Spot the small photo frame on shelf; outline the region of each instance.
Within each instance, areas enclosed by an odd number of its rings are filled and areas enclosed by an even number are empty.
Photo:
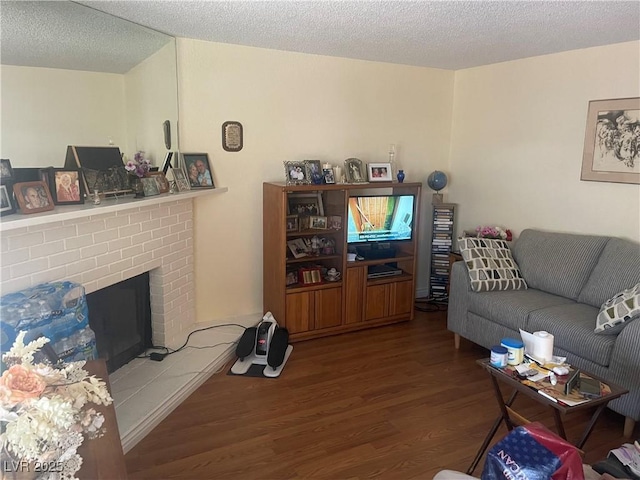
[[[47,182],[55,205],[83,204],[85,195],[84,186],[80,169],[62,168],[50,168],[42,171],[44,171],[48,177]]]
[[[294,185],[309,184],[310,182],[309,178],[307,175],[305,162],[301,161],[284,161],[285,176],[287,185]]]
[[[298,238],[291,240],[287,241],[287,245],[292,254],[296,259],[308,256],[309,251],[308,247],[302,238]]]
[[[362,161],[356,158],[349,158],[344,161],[345,175],[348,183],[367,183],[365,171],[364,172]]]
[[[8,181],[14,182],[14,177],[13,170],[9,159],[0,159],[0,183],[4,183]]]
[[[393,180],[392,175],[392,169],[390,163],[369,163],[367,166],[368,170],[368,174],[369,182],[389,182]]]
[[[215,188],[208,155],[207,153],[183,153],[183,163],[185,167],[187,177],[192,188]]]
[[[30,214],[53,210],[54,206],[53,200],[48,187],[46,183],[42,181],[34,181],[30,182],[25,182],[17,183],[13,186],[13,190],[20,209],[23,214]]]
[[[325,216],[315,216],[313,215],[309,217],[311,229],[327,229],[327,217]]]
[[[176,182],[176,186],[179,192],[186,191],[190,190],[191,188],[190,184],[184,172],[181,168],[170,168],[173,175],[174,181]]]
[[[287,214],[292,215],[296,214],[300,216],[307,215],[324,215],[323,201],[321,192],[293,192],[288,194],[287,203]]]
[[[323,171],[323,175],[324,183],[327,184],[335,184],[336,182],[334,170],[333,168],[323,168],[322,173]]]
[[[306,215],[302,216],[299,216],[299,231],[303,231],[311,229],[310,228],[310,216]]]
[[[323,279],[322,280],[321,269],[320,267],[312,267],[308,268],[303,268],[299,269],[298,273],[299,277],[299,282],[304,285],[322,283]]]
[[[155,177],[144,177],[140,179],[143,187],[144,197],[159,195],[160,191]]]
[[[286,231],[287,233],[294,232],[298,232],[299,228],[298,217],[299,219],[298,215],[288,215],[286,218]]]
[[[337,216],[333,215],[335,216],[330,216],[327,218],[328,222],[327,221],[328,225],[327,228],[335,230],[340,230],[342,227],[342,218],[341,216]]]
[[[159,193],[161,194],[168,193],[170,189],[169,183],[164,173],[160,171],[154,172],[148,172],[146,175],[147,177],[155,179],[158,186]]]
[[[12,185],[10,181],[6,181],[0,184],[0,216],[8,215],[15,213],[16,209],[13,200],[13,194]]]
[[[306,176],[311,183],[322,183],[322,169],[320,160],[304,160]]]

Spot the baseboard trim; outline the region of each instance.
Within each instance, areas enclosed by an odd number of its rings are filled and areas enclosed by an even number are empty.
[[[235,357],[235,345],[230,345],[224,352],[214,359],[199,372],[189,379],[183,388],[171,396],[170,396],[160,405],[152,411],[130,430],[130,432],[121,436],[122,447],[125,454],[130,450],[147,435],[191,394],[204,383],[213,375],[222,369],[229,361]]]

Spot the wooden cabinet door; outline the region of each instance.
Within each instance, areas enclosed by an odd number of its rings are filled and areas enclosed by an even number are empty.
[[[315,291],[315,329],[320,329],[339,326],[342,324],[342,295],[341,288],[326,289]]]
[[[286,294],[286,317],[285,326],[288,330],[290,334],[304,332],[311,330],[313,326],[314,296],[313,292],[301,292],[303,293]]]
[[[389,284],[385,284],[381,285],[375,285],[366,287],[365,308],[365,320],[374,320],[386,317],[389,315]]]
[[[413,302],[412,281],[404,281],[390,284],[391,290],[391,298],[389,316],[398,315],[410,313],[413,307]]]
[[[346,269],[345,287],[346,291],[345,295],[346,311],[345,323],[348,324],[358,323],[363,321],[363,309],[365,288],[366,276],[366,267],[355,267]]]

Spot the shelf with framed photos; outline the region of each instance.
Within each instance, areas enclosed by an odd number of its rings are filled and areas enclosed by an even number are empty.
[[[295,341],[348,332],[412,319],[417,267],[418,240],[417,236],[421,187],[419,183],[293,185],[265,182],[263,188],[263,312],[271,311],[280,325],[289,330],[291,340]],[[348,261],[347,224],[349,198],[361,195],[380,196],[393,194],[415,196],[415,203],[413,213],[413,239],[398,243],[394,257],[352,261]],[[369,278],[369,268],[390,263],[402,271],[397,276],[381,278]],[[305,271],[319,269],[322,280],[304,283]],[[313,217],[320,217],[320,225],[327,228],[313,228]],[[336,270],[337,278],[331,280],[327,273]]]

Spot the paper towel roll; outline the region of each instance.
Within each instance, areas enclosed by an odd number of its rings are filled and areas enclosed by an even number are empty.
[[[548,362],[552,360],[553,354],[553,350],[554,336],[546,331],[538,331],[533,333],[534,338],[533,351],[532,355],[537,358]]]

